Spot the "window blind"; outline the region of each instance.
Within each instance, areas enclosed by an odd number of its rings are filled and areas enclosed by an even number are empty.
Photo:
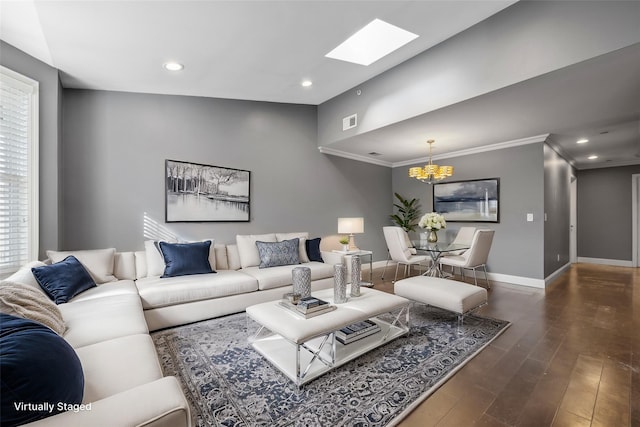
[[[3,67],[0,70],[0,278],[9,275],[30,260],[37,259],[38,251],[37,177],[38,166],[37,161],[37,117],[38,83]]]

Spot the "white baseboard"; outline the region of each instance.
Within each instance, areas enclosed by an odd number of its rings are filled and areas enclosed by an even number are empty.
[[[374,262],[373,263],[373,267],[374,269],[382,267],[383,269],[387,263],[387,261],[376,261]],[[394,264],[396,263],[392,261],[388,261],[389,264]]]
[[[524,286],[545,289],[545,279],[535,279],[527,277],[518,276],[502,274],[498,273],[493,273],[489,272],[488,275],[490,281],[502,282],[507,283]],[[378,261],[373,263],[373,268],[384,267],[387,261]],[[479,282],[484,280],[483,272],[479,272],[478,277]],[[389,261],[389,265],[395,265],[395,261]]]
[[[536,288],[545,289],[545,279],[536,279],[527,277],[510,275],[503,274],[497,273],[488,273],[489,279],[494,281],[507,283]]]
[[[571,267],[571,262],[567,263],[545,278],[545,286],[548,285],[556,279],[556,278],[562,274]]]
[[[614,266],[625,267],[633,267],[633,261],[624,260],[602,259],[598,258],[578,257],[577,261],[580,263],[585,263],[598,264]]]

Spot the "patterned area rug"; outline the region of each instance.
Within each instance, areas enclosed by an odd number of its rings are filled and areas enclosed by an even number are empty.
[[[509,322],[469,315],[458,332],[456,316],[451,313],[425,306],[413,306],[411,316],[412,327],[410,336],[399,338],[352,361],[312,381],[299,389],[286,377],[253,350],[248,342],[246,313],[241,313],[152,333],[165,375],[177,376],[191,406],[195,426],[383,426],[396,424],[418,403],[429,395],[447,378],[502,332],[508,326]]]

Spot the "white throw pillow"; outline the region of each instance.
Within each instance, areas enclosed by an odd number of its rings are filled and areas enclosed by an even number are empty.
[[[16,272],[11,275],[5,279],[6,281],[20,283],[28,285],[38,290],[44,294],[44,292],[35,278],[30,268],[40,267],[45,265],[45,263],[38,261],[32,261],[22,267]]]
[[[62,261],[67,257],[71,255],[77,258],[79,262],[83,265],[97,284],[118,281],[114,274],[114,266],[115,248],[108,248],[106,249],[89,250],[67,251],[56,251],[48,250],[47,255],[52,262],[55,263]]]
[[[240,259],[241,267],[246,268],[260,265],[260,259],[257,247],[255,243],[256,241],[271,242],[277,242],[276,236],[273,232],[272,234],[252,235],[236,235],[236,243],[238,248]]]
[[[305,243],[309,236],[308,232],[295,232],[293,233],[276,233],[276,237],[278,242],[286,240],[290,240],[295,238],[299,238],[299,257],[300,263],[306,263],[310,262],[306,250],[306,243]]]
[[[164,273],[165,265],[164,259],[160,251],[156,246],[156,241],[148,240],[144,242],[146,256],[147,266],[147,277],[160,276]]]

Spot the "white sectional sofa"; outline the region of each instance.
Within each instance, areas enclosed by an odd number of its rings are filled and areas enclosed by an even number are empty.
[[[190,410],[176,377],[163,377],[153,342],[149,334],[137,288],[132,280],[125,279],[101,284],[57,306],[67,327],[62,336],[74,349],[81,363],[84,377],[84,389],[82,403],[89,405],[76,412],[68,411],[23,425],[30,426],[64,427],[75,426],[127,426],[184,427],[191,426]],[[31,264],[10,278],[12,282],[16,282],[41,290],[30,270]]]
[[[69,252],[75,254],[89,253],[88,263],[77,257],[93,276],[111,279],[83,292],[58,306],[67,328],[63,337],[75,350],[81,362],[85,380],[83,403],[91,403],[91,411],[65,412],[28,424],[32,426],[134,426],[191,426],[189,407],[176,378],[163,376],[149,331],[175,326],[242,311],[250,305],[277,299],[292,289],[292,269],[300,265],[311,268],[313,291],[333,287],[333,264],[343,262],[339,254],[322,251],[324,262],[308,261],[300,245],[300,264],[261,268],[256,263],[251,241],[279,241],[296,236],[302,242],[308,237],[306,232],[249,236],[239,236],[235,244],[212,244],[209,261],[215,273],[162,278],[163,261],[153,242],[145,242],[145,251],[113,253],[111,265],[91,266],[91,251]],[[12,277],[13,281],[29,282],[28,286],[39,286],[26,268]],[[53,253],[58,259],[69,253]]]
[[[146,242],[144,251],[135,252],[136,283],[148,325],[151,331],[243,311],[251,305],[281,298],[284,293],[292,291],[292,269],[302,265],[311,269],[312,291],[333,287],[333,264],[342,263],[342,257],[338,254],[328,251],[321,251],[323,262],[308,261],[301,251],[300,264],[261,268],[254,247],[249,243],[257,241],[281,241],[291,238],[308,239],[308,233],[273,233],[260,235],[238,236],[237,244],[213,244],[209,260],[212,267],[217,273],[211,274],[161,278],[164,267],[156,249],[152,242]],[[128,254],[122,258],[130,259]],[[249,242],[242,242],[243,238]]]

